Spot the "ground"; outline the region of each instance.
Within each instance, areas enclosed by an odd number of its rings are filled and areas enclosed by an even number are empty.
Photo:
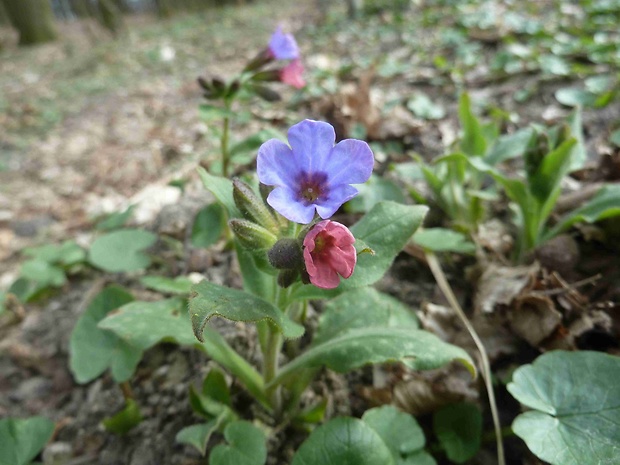
[[[98,218],[140,202],[132,223],[185,242],[195,213],[212,199],[201,186],[194,167],[202,160],[214,160],[218,141],[210,124],[199,119],[200,92],[197,76],[231,76],[264,45],[277,24],[294,32],[303,52],[309,86],[301,93],[281,87],[283,99],[275,105],[252,101],[236,111],[247,114],[232,130],[239,138],[265,128],[284,129],[303,118],[327,120],[336,127],[339,138],[358,137],[371,141],[377,160],[377,171],[390,177],[392,163],[406,162],[413,151],[428,160],[445,153],[458,134],[458,91],[468,90],[477,112],[500,123],[507,133],[534,123],[543,124],[561,121],[572,111],[570,100],[556,97],[562,89],[588,90],[585,78],[609,75],[616,84],[620,52],[597,52],[589,36],[596,30],[598,43],[613,43],[618,34],[602,13],[576,31],[583,9],[551,2],[529,2],[522,12],[496,1],[486,15],[479,1],[458,8],[438,2],[417,2],[409,12],[384,11],[350,21],[338,6],[269,1],[161,20],[145,16],[128,18],[129,32],[115,40],[89,22],[63,23],[58,43],[18,50],[9,31],[1,31],[0,78],[0,290],[8,287],[17,277],[24,247],[73,238],[85,247],[98,235],[93,226]],[[132,275],[105,275],[93,269],[84,269],[46,299],[27,304],[18,319],[0,321],[0,416],[46,415],[58,424],[43,457],[45,463],[129,465],[206,463],[192,448],[173,442],[177,431],[197,421],[187,401],[188,385],[200,382],[210,367],[208,357],[191,349],[164,343],[148,351],[130,385],[146,419],[125,437],[106,433],[100,421],[124,406],[122,391],[107,374],[86,385],[77,385],[68,367],[69,337],[75,323],[97,291],[110,282],[121,282],[146,299],[153,298]],[[387,399],[426,419],[422,399],[433,405],[449,399],[467,399],[485,405],[484,390],[449,371],[423,376],[365,369],[347,377],[324,373],[313,389],[330,391],[332,413],[360,415],[364,410]],[[580,289],[592,325],[576,335],[571,348],[617,351],[619,282],[617,247],[586,241],[589,229],[571,233],[582,256],[560,274],[570,283],[604,274],[593,286]],[[530,362],[542,350],[563,345],[546,339],[533,341],[519,329],[523,323],[503,320],[501,330],[475,312],[475,287],[487,264],[454,256],[447,261],[448,275],[482,334],[499,377],[507,376],[517,364]],[[445,303],[415,249],[400,255],[378,288],[401,299],[417,312],[424,324],[457,344],[474,349],[466,333],[436,305]],[[618,150],[609,140],[620,121],[620,106],[614,94],[610,104],[584,107],[583,124],[588,163],[565,185],[565,198],[594,182],[620,180]],[[163,273],[200,272],[213,281],[238,286],[240,278],[229,251],[220,246],[205,250],[186,248],[187,255],[179,259],[166,244],[158,244]],[[526,270],[543,290],[560,288],[552,274],[554,257],[565,267],[567,248],[553,245],[541,255],[548,268]],[[303,436],[285,430],[272,445],[270,463],[286,463]],[[244,346],[245,327],[218,322],[229,341],[252,359],[257,357],[257,348]],[[506,440],[509,464],[540,464],[515,437]],[[503,425],[508,425],[520,408],[503,387],[498,389]],[[494,464],[492,441],[471,463]],[[393,392],[376,380],[386,378],[399,385]],[[421,107],[411,102],[417,94],[430,97]],[[168,184],[181,179],[186,183],[183,191]],[[567,314],[574,303],[555,302]],[[497,213],[506,231],[507,212]],[[441,386],[425,398],[419,391]],[[355,213],[345,213],[342,221],[355,220]],[[591,92],[596,96],[605,95],[605,88]]]

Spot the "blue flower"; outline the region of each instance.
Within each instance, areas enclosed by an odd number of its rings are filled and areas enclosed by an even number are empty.
[[[313,220],[316,211],[321,218],[326,219],[330,218],[342,204],[354,197],[359,192],[350,184],[359,184],[367,181],[371,174],[374,163],[373,153],[366,142],[352,139],[343,140],[336,145],[334,128],[328,123],[309,120],[305,120],[289,128],[288,135],[289,146],[275,138],[264,143],[258,151],[257,166],[257,173],[261,183],[275,187],[266,200],[275,210],[288,219],[297,223],[308,224]]]
[[[272,35],[269,42],[269,52],[272,57],[278,60],[295,60],[299,58],[299,51],[298,46],[292,34],[285,34],[279,26]]]

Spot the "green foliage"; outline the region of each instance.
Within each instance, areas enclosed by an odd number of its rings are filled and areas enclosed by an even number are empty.
[[[407,106],[417,117],[428,120],[435,120],[444,118],[446,113],[444,108],[441,105],[434,102],[425,94],[417,91],[407,102]]]
[[[424,249],[436,252],[453,252],[465,254],[471,254],[475,253],[476,249],[475,245],[467,239],[466,235],[444,228],[427,228],[419,229],[413,236],[413,241]]]
[[[222,235],[225,228],[226,220],[226,215],[222,206],[218,203],[213,203],[205,207],[199,211],[195,219],[192,229],[191,239],[193,247],[198,247],[207,248],[216,243]]]
[[[582,206],[575,210],[566,214],[554,227],[546,232],[543,240],[548,240],[566,230],[575,224],[580,222],[593,223],[608,218],[614,217],[620,215],[620,185],[614,184],[603,186],[592,199]]]
[[[480,122],[473,113],[471,109],[471,102],[467,93],[462,93],[459,100],[459,118],[463,132],[462,138],[459,143],[462,152],[471,157],[482,156],[486,154],[487,143],[484,136]]]
[[[209,465],[264,465],[267,459],[266,439],[262,431],[247,421],[236,421],[229,424],[224,431],[224,436],[228,444],[221,444],[215,447],[211,453],[209,460]]]
[[[525,441],[530,450],[541,459],[554,465],[614,465],[620,455],[620,409],[618,402],[620,395],[620,358],[603,353],[586,351],[576,352],[553,351],[545,354],[536,359],[533,364],[522,366],[514,372],[512,381],[508,386],[509,392],[520,402],[532,410],[519,415],[513,423],[513,431]]]
[[[228,216],[230,218],[238,218],[242,217],[235,204],[233,197],[233,190],[232,181],[226,178],[220,176],[216,176],[209,173],[203,168],[199,167],[198,172],[205,188],[211,192],[222,206],[227,210]]]
[[[315,429],[309,437],[301,446],[293,458],[292,465],[395,465],[392,453],[379,434],[364,421],[353,418],[343,417],[332,419],[327,423]]]
[[[115,212],[108,215],[101,220],[96,224],[96,229],[102,231],[109,231],[118,229],[122,228],[131,217],[135,208],[135,205],[131,205],[125,210],[121,212]]]
[[[157,236],[150,232],[138,229],[123,229],[102,235],[93,243],[89,252],[88,260],[94,266],[109,272],[123,272],[134,271],[146,268],[150,265],[151,261],[150,257],[143,252],[151,246],[157,241]]]
[[[138,404],[132,399],[128,399],[125,406],[121,411],[110,417],[103,420],[103,424],[106,430],[119,435],[125,435],[142,421],[142,416],[140,412]]]
[[[319,324],[313,339],[313,345],[318,345],[354,329],[358,329],[367,327],[404,328],[418,329],[419,325],[416,317],[406,306],[396,299],[386,294],[381,293],[370,287],[348,291],[329,301],[319,320]]]
[[[217,285],[206,281],[203,281],[193,287],[189,303],[189,310],[195,335],[201,342],[203,338],[202,331],[211,317],[217,316],[236,321],[255,322],[266,320],[275,326],[286,338],[297,338],[303,336],[304,328],[291,320],[271,303],[243,291]]]
[[[232,349],[218,332],[206,326],[203,330],[203,343],[199,344],[194,335],[184,299],[177,297],[156,302],[147,302],[137,301],[121,307],[118,311],[109,316],[99,323],[99,328],[109,330],[128,344],[141,350],[146,350],[161,341],[175,341],[180,345],[195,346],[203,350],[215,361],[230,371],[248,390],[261,403],[265,402],[263,383],[262,378],[255,369]]]
[[[324,366],[338,372],[346,372],[368,364],[402,361],[406,361],[412,369],[423,370],[438,368],[454,361],[459,361],[474,375],[476,370],[472,361],[468,354],[460,348],[444,342],[429,332],[408,328],[378,328],[368,327],[359,329],[353,329],[323,343],[315,345],[287,364],[283,366],[272,384],[276,384],[293,376],[301,370],[309,368]]]
[[[6,418],[0,420],[0,465],[28,465],[39,453],[51,437],[54,430],[54,423],[43,417],[33,417],[24,419]]]
[[[175,278],[171,278],[160,276],[144,276],[139,281],[146,287],[155,291],[167,294],[172,294],[182,296],[189,296],[193,284],[191,280],[184,276],[179,276]]]
[[[475,405],[467,403],[460,403],[444,406],[433,414],[433,429],[440,443],[451,461],[457,463],[463,463],[475,456],[480,447],[482,431],[482,415],[479,409]]]
[[[369,211],[373,206],[382,201],[393,201],[399,203],[405,203],[405,198],[400,188],[392,181],[383,177],[373,174],[367,182],[357,187],[359,194],[355,197],[345,204],[345,208],[351,212],[364,213]]]
[[[115,381],[122,382],[130,378],[142,356],[142,350],[124,341],[112,332],[98,327],[98,323],[105,318],[107,314],[132,301],[133,296],[121,287],[111,286],[106,288],[96,295],[76,324],[71,335],[69,348],[70,354],[70,368],[75,378],[78,383],[86,383],[96,378],[109,368]]]
[[[383,277],[391,265],[395,257],[403,248],[412,235],[421,224],[428,209],[424,206],[410,206],[388,201],[384,201],[377,204],[350,229],[356,240],[355,246],[358,253],[358,258],[355,271],[349,279],[343,280],[337,289],[327,290],[311,286],[298,284],[293,287],[292,299],[309,299],[330,298],[344,291],[373,284]]]
[[[205,418],[207,422],[194,425],[182,429],[176,436],[176,442],[188,444],[196,448],[202,455],[206,454],[207,443],[214,432],[221,432],[229,423],[237,420],[237,416],[232,410],[230,392],[223,373],[214,367],[204,379],[200,392],[190,386],[190,403],[197,414]]]
[[[426,442],[423,431],[414,418],[392,406],[384,406],[367,410],[361,419],[374,430],[378,433],[381,438],[388,447],[390,451],[395,465],[435,465],[434,459],[427,453],[423,450]]]

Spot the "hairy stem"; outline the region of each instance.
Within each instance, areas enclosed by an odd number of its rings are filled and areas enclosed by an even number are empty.
[[[498,462],[499,465],[505,465],[505,460],[501,426],[491,379],[491,371],[488,356],[485,348],[474,328],[459,304],[435,254],[431,252],[426,253],[427,262],[436,281],[450,305],[459,317],[470,334],[480,354],[480,359],[482,375],[486,388],[493,420],[496,438]]]
[[[230,118],[227,116],[225,116],[223,122],[223,127],[221,139],[221,145],[222,167],[222,174],[224,177],[228,177],[229,167],[229,153],[228,148],[229,138],[229,134]],[[225,107],[229,110],[229,104]]]

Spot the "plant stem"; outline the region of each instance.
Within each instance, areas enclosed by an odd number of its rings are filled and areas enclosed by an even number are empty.
[[[496,438],[498,462],[499,465],[505,465],[504,451],[502,437],[502,430],[499,418],[491,377],[491,371],[488,356],[483,344],[476,332],[473,326],[460,306],[458,302],[435,254],[431,252],[426,252],[427,261],[433,275],[442,292],[470,334],[476,346],[480,353],[480,357],[482,376],[486,387],[495,430]]]
[[[229,134],[230,118],[227,116],[225,116],[223,122],[223,128],[221,140],[222,169],[222,174],[224,177],[228,177],[229,165],[229,155],[228,148],[229,138]],[[231,105],[227,104],[225,109],[229,110]]]

